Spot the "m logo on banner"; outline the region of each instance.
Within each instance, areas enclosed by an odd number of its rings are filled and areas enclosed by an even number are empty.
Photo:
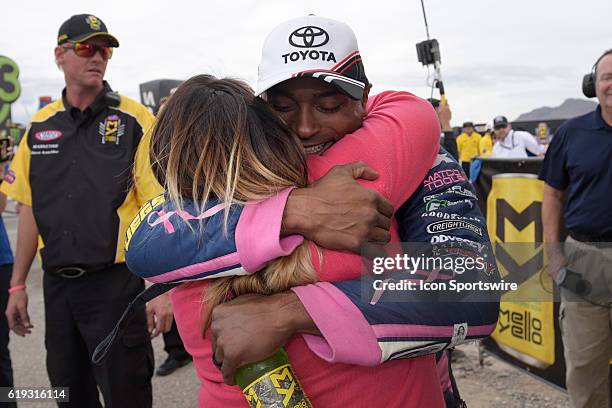
[[[506,221],[513,225],[517,231],[522,231],[532,224],[534,225],[533,241],[534,249],[540,248],[537,253],[524,263],[519,265],[513,256],[509,254],[503,246],[495,242],[495,251],[498,263],[502,265],[515,282],[521,283],[538,273],[544,267],[544,256],[542,247],[543,237],[543,227],[541,217],[542,202],[538,201],[534,201],[522,211],[518,211],[503,198],[498,198],[496,201],[496,236],[502,243],[506,243]]]
[[[155,96],[153,92],[154,91],[144,91],[146,92],[142,92],[142,100],[144,105],[151,107],[155,107],[156,105]]]

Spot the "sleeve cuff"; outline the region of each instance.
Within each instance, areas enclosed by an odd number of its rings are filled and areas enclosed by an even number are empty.
[[[293,188],[287,188],[276,195],[264,201],[257,203],[248,203],[244,208],[236,227],[235,240],[240,263],[247,272],[255,272],[261,269],[269,262],[277,258],[291,254],[303,241],[303,237],[299,235],[292,235],[280,239],[280,234],[284,210],[289,194]]]
[[[32,206],[31,201],[31,196],[18,190],[13,188],[12,189],[10,185],[6,185],[8,181],[4,180],[6,181],[2,181],[0,188],[0,192],[6,195],[11,198],[15,201],[25,205]]]
[[[366,366],[373,366],[381,364],[381,351],[374,332],[357,307],[338,289],[329,282],[320,282],[315,284],[291,288],[299,298],[317,327],[321,332],[323,337],[304,333],[303,338],[312,352],[325,361],[332,363],[342,363]]]
[[[540,176],[539,179],[545,182],[545,184],[549,185],[549,186],[561,191],[562,191],[566,190],[567,186],[566,184],[560,181],[549,178],[546,178],[546,176]]]

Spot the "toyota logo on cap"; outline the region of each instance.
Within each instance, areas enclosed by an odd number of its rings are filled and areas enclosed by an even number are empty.
[[[304,26],[293,31],[289,37],[289,43],[294,46],[300,48],[307,48],[320,47],[328,43],[329,39],[328,33],[322,28],[314,26]]]

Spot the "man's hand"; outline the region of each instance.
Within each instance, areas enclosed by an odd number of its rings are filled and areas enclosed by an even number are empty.
[[[550,276],[555,279],[560,269],[568,263],[564,255],[562,244],[560,242],[560,233],[562,222],[562,214],[565,198],[565,190],[559,190],[545,183],[543,192],[542,213],[542,222],[544,230],[544,237],[548,259],[548,267],[547,271]]]
[[[171,328],[173,320],[172,306],[168,294],[164,293],[147,303],[146,308],[148,330],[152,339],[162,333],[167,333]]]
[[[358,184],[355,179],[375,180],[379,175],[362,162],[353,163],[334,167],[324,176],[307,188],[293,190],[288,199],[283,219],[283,235],[287,235],[297,233],[325,248],[339,250],[347,250],[358,253],[365,244],[386,244],[390,239],[391,217],[394,211],[393,206],[377,193]]]
[[[558,251],[550,251],[549,254],[548,264],[547,271],[553,280],[555,280],[561,268],[567,265],[567,261],[565,257],[562,252]]]
[[[441,104],[435,109],[441,125],[441,129],[443,132],[448,131],[452,131],[451,123],[452,115],[448,102]]]
[[[221,363],[221,371],[226,384],[233,385],[236,369],[244,365],[260,361],[270,356],[286,343],[293,334],[297,332],[316,334],[320,334],[297,296],[292,291],[269,296],[250,294],[241,296],[213,308],[211,325],[212,339],[212,348],[215,361]]]
[[[23,289],[10,294],[9,297],[6,311],[6,315],[8,322],[8,327],[21,337],[31,333],[33,326],[30,322],[30,320],[27,309],[28,299],[27,293]]]

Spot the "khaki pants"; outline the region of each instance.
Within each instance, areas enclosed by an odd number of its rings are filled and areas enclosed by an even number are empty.
[[[598,248],[568,238],[566,249],[569,269],[582,274],[592,287],[591,294],[586,296],[586,300],[580,299],[567,290],[562,289],[562,297],[559,317],[567,369],[566,374],[566,383],[572,406],[576,408],[600,408],[611,407],[609,392],[609,373],[612,356],[612,299],[609,295],[612,281],[612,248]]]

